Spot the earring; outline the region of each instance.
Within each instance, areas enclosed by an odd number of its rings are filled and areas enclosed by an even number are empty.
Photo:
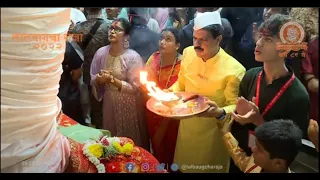
[[[129,41],[126,39],[124,42],[124,47],[125,49],[129,48]]]

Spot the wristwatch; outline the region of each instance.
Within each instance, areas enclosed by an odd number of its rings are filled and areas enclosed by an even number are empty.
[[[223,120],[225,118],[226,114],[225,110],[223,109],[222,108],[223,112],[222,115],[218,117],[216,117],[216,119],[221,120]]]

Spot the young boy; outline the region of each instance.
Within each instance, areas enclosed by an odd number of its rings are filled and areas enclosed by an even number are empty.
[[[230,128],[232,121],[224,124],[221,130],[223,134],[223,139],[230,155],[238,168],[242,171],[246,173],[291,173],[289,166],[294,160],[297,155],[302,144],[302,133],[298,126],[297,126],[290,120],[284,120],[280,119],[267,122],[255,128],[254,132],[256,137],[255,144],[251,149],[253,153],[251,156],[247,156],[245,152],[238,146],[238,142],[233,136],[230,132]]]
[[[256,43],[255,56],[256,60],[263,63],[263,67],[252,68],[246,72],[240,84],[239,93],[239,97],[236,107],[236,113],[230,113],[236,122],[232,124],[231,132],[238,142],[240,147],[245,151],[249,157],[254,143],[254,136],[253,132],[256,127],[264,123],[277,119],[291,119],[302,131],[306,137],[309,120],[310,104],[309,95],[305,87],[299,80],[294,72],[290,67],[286,65],[285,60],[288,55],[288,50],[296,48],[290,44],[286,45],[284,40],[286,36],[290,36],[290,38],[297,39],[303,38],[303,31],[299,29],[299,24],[293,21],[291,17],[280,14],[275,14],[263,22],[259,28],[260,38]],[[230,168],[230,172],[239,172],[240,170],[235,168],[231,160]],[[297,34],[284,33],[284,30],[302,32]],[[297,29],[294,30],[290,29],[291,26]],[[291,37],[292,34],[298,37]]]

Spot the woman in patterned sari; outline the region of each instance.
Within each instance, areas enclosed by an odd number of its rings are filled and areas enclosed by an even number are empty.
[[[181,56],[177,51],[180,46],[180,40],[181,40],[178,28],[167,28],[162,31],[162,37],[159,43],[159,51],[155,53],[151,56],[146,64],[146,68],[148,72],[150,80],[156,82],[158,86],[162,89],[166,89],[175,83],[177,79],[180,68]],[[152,148],[154,152],[154,155],[161,163],[172,164],[174,155],[177,136],[179,121],[161,117],[148,110],[146,111],[147,117],[147,124],[149,136],[151,140]]]
[[[93,88],[93,94],[100,102],[103,98],[103,129],[110,130],[113,136],[122,136],[131,138],[136,144],[148,150],[149,148],[149,144],[145,120],[144,107],[143,105],[139,80],[139,72],[143,67],[143,62],[141,56],[136,51],[129,49],[128,40],[131,28],[130,22],[123,18],[115,19],[109,29],[109,37],[110,45],[102,47],[96,52],[92,61],[90,73],[91,75],[91,84]]]

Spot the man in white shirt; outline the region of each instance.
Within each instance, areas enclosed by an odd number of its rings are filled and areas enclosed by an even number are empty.
[[[86,18],[82,11],[79,10],[75,8],[71,8],[71,20],[74,25],[77,25],[75,24],[80,23],[86,21]]]
[[[151,30],[158,33],[160,32],[159,24],[158,23],[155,19],[151,18],[150,18],[147,25],[150,29]]]
[[[160,31],[160,29],[158,21],[157,21],[151,17],[152,9],[153,8],[149,8],[149,18],[147,26],[149,27],[149,29],[155,32],[159,33]]]

